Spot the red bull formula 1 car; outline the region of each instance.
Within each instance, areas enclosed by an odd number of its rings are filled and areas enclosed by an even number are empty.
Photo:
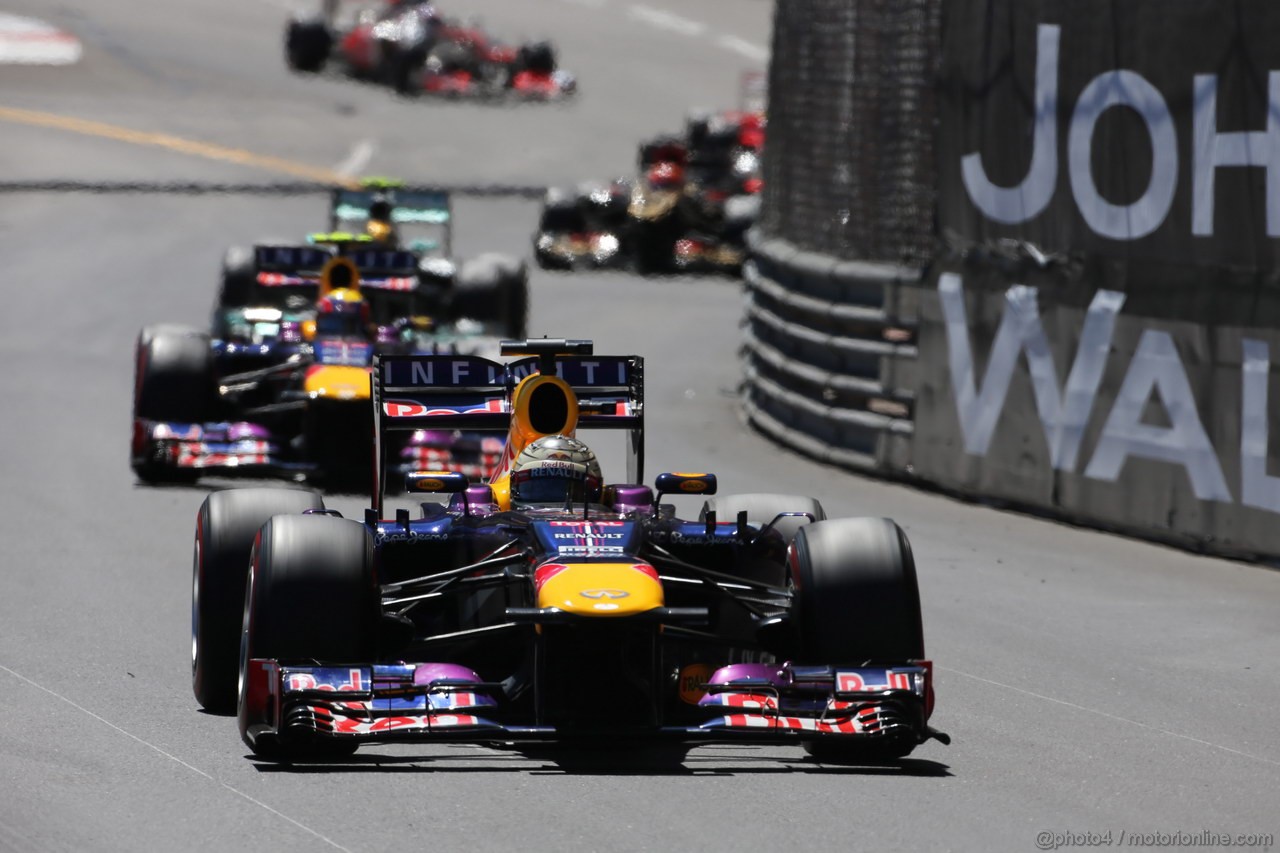
[[[367,489],[371,462],[368,372],[374,352],[459,352],[495,355],[502,336],[524,336],[528,307],[527,273],[522,261],[490,252],[461,262],[450,258],[452,211],[447,193],[409,189],[383,181],[360,189],[335,189],[331,200],[330,232],[311,235],[304,244],[265,243],[228,250],[210,332],[170,325],[144,328],[137,341],[131,465],[144,482],[189,482],[208,475],[305,478],[334,487]],[[420,430],[401,441],[402,468],[444,467],[481,477],[501,448],[500,439],[443,430]],[[331,288],[325,271],[342,272],[353,299],[331,307],[356,312],[349,329],[316,329],[323,297]],[[384,228],[375,241],[368,232],[375,224]]]
[[[893,521],[881,518],[827,519],[816,499],[759,493],[717,498],[714,474],[666,473],[643,485],[644,368],[639,356],[597,356],[589,342],[545,339],[503,343],[504,361],[445,355],[385,356],[375,360],[376,455],[386,464],[388,437],[399,431],[429,428],[508,429],[505,452],[484,483],[456,473],[420,471],[406,477],[410,494],[448,499],[390,511],[379,479],[363,520],[343,518],[312,492],[263,489],[231,490],[210,494],[197,514],[192,609],[194,692],[202,707],[237,712],[241,736],[258,757],[276,760],[333,759],[378,742],[636,742],[797,744],[824,759],[873,762],[900,758],[930,738],[948,739],[927,724],[933,705],[932,668],[925,656],[915,569],[907,537]],[[628,452],[627,482],[605,485],[596,458],[577,435],[596,429],[624,430]],[[664,495],[706,496],[698,518],[681,519]]]

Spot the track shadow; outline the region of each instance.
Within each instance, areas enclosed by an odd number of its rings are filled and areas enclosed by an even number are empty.
[[[908,758],[878,764],[842,765],[821,763],[795,750],[795,757],[779,755],[777,749],[705,746],[690,750],[680,747],[603,749],[508,745],[484,750],[469,746],[456,748],[457,753],[439,752],[421,755],[387,755],[368,751],[338,760],[285,763],[264,762],[249,754],[259,772],[295,774],[391,773],[509,774],[595,776],[722,776],[786,774],[877,776],[899,776],[923,778],[943,778],[953,776],[948,765],[925,759]]]

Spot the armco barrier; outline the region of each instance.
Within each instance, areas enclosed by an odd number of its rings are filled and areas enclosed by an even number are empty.
[[[1190,548],[1231,556],[1270,558],[1280,554],[1280,471],[1269,473],[1270,423],[1280,420],[1280,393],[1272,393],[1271,363],[1280,356],[1280,331],[1129,314],[1124,293],[1092,287],[1089,270],[1062,259],[975,256],[943,258],[929,271],[887,264],[840,261],[753,234],[746,276],[742,402],[748,422],[778,443],[830,464],[935,486],[943,490]]]
[[[746,301],[743,349],[745,413],[754,425],[777,440],[824,461],[849,467],[906,473],[910,458],[916,358],[914,289],[903,286],[919,279],[919,270],[888,264],[843,261],[797,249],[781,239],[761,239],[751,234],[753,259],[745,273]]]

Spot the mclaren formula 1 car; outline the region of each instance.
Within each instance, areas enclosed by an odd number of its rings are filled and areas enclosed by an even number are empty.
[[[394,433],[425,428],[507,429],[505,452],[483,483],[450,472],[420,471],[406,477],[409,494],[424,502],[415,510],[387,508],[384,480],[378,480],[363,520],[343,518],[312,492],[252,489],[210,494],[197,514],[192,609],[194,693],[206,710],[237,711],[240,733],[257,757],[280,760],[333,759],[378,742],[668,741],[685,746],[713,742],[802,745],[821,758],[870,762],[897,759],[931,738],[948,739],[927,724],[934,703],[930,662],[925,658],[915,568],[906,535],[883,517],[830,520],[812,497],[761,494],[714,497],[718,483],[711,473],[665,473],[643,484],[644,372],[640,356],[596,356],[589,341],[539,340],[502,343],[508,361],[432,355],[378,357],[374,371],[375,444],[383,464]],[[592,429],[624,430],[628,452],[627,482],[604,485],[596,459],[578,436]],[[664,495],[701,495],[705,503],[697,518],[681,519]]]
[[[362,3],[353,11],[345,4],[329,0],[320,14],[293,17],[286,26],[285,57],[291,70],[316,73],[331,65],[354,77],[385,83],[401,94],[475,98],[495,98],[544,101],[562,99],[577,91],[574,75],[558,67],[554,47],[548,42],[531,42],[517,47],[497,42],[480,27],[441,16],[433,3],[417,0],[393,0],[379,4]]]

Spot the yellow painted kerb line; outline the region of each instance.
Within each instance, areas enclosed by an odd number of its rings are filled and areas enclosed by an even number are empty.
[[[359,181],[329,169],[314,167],[285,159],[257,154],[249,151],[190,140],[162,133],[144,132],[100,122],[41,112],[0,106],[0,119],[33,126],[46,127],[134,144],[158,147],[181,153],[290,175],[301,179],[353,188],[359,188]]]

